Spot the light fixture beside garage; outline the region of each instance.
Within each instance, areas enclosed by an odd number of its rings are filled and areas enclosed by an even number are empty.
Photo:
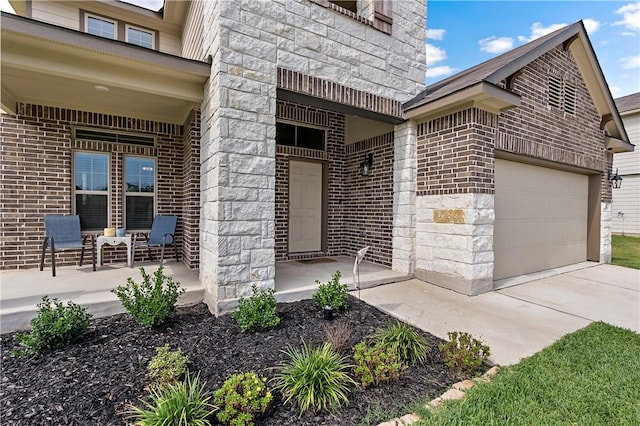
[[[621,187],[622,182],[623,178],[618,174],[618,169],[616,169],[616,173],[612,175],[611,170],[608,171],[608,180],[611,182],[613,189],[617,189]]]
[[[364,176],[369,176],[370,171],[372,167],[373,161],[373,154],[371,153],[367,153],[369,154],[365,154],[365,156],[364,160],[360,165],[361,171],[361,175]]]

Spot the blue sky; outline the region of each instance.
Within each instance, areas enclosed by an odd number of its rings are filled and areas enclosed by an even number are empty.
[[[585,23],[592,44],[613,96],[619,97],[640,91],[640,1],[621,1],[617,0],[599,1],[569,1],[541,0],[535,1],[503,0],[485,1],[427,0],[427,69],[426,82],[430,84],[489,59],[554,30],[582,19]],[[127,0],[128,2],[155,10],[162,6],[163,0]],[[0,0],[0,8],[6,10],[7,0]]]
[[[561,27],[582,19],[584,23],[613,97],[619,97],[640,91],[640,2],[616,1],[474,1],[429,0],[427,6],[427,83],[430,84],[510,50]]]

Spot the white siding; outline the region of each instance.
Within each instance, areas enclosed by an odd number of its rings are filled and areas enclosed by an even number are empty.
[[[201,60],[205,60],[202,45],[203,23],[203,4],[199,1],[191,1],[189,7],[183,30],[182,39],[182,56],[190,59]]]
[[[623,179],[621,188],[613,190],[612,219],[612,231],[618,234],[622,233],[640,235],[640,113],[636,113],[622,116],[625,127],[631,143],[635,145],[635,152],[614,154],[613,166],[614,172],[616,168]]]
[[[32,19],[76,30],[80,30],[80,15],[79,8],[67,3],[42,1],[32,1]]]

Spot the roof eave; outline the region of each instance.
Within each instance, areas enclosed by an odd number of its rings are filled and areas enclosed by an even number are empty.
[[[473,107],[488,111],[496,114],[509,109],[520,106],[521,102],[520,96],[487,82],[480,82],[474,85],[440,98],[404,111],[404,117],[407,119],[415,119],[431,117],[456,110]]]
[[[635,147],[634,145],[626,141],[616,138],[609,136],[605,136],[605,147],[607,151],[612,153],[633,152]]]

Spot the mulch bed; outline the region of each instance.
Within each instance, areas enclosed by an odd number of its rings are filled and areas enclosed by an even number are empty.
[[[229,375],[236,372],[254,371],[271,379],[274,375],[273,367],[286,358],[281,350],[291,346],[301,347],[302,342],[321,344],[324,338],[322,313],[310,299],[298,302],[278,304],[278,313],[282,320],[275,329],[254,334],[243,334],[230,314],[217,318],[211,315],[204,304],[178,308],[174,317],[158,329],[150,330],[138,325],[127,313],[93,320],[91,333],[81,342],[46,355],[20,357],[12,356],[11,351],[19,348],[11,332],[0,336],[2,355],[2,377],[0,385],[0,401],[1,421],[3,425],[122,425],[132,422],[123,413],[129,403],[140,405],[140,399],[147,396],[146,364],[155,354],[155,348],[168,343],[172,350],[179,348],[189,357],[189,371],[198,372],[210,391],[218,389]],[[352,391],[348,406],[333,413],[321,412],[308,412],[301,415],[294,403],[282,404],[282,396],[274,391],[274,404],[267,417],[260,419],[258,425],[355,425],[371,423],[371,411],[399,409],[422,399],[438,396],[460,379],[445,366],[437,347],[440,339],[423,332],[429,343],[429,358],[425,365],[410,367],[399,381],[384,386]],[[349,310],[338,314],[334,321],[349,321],[353,345],[378,328],[387,325],[392,318],[377,309],[349,296]]]

